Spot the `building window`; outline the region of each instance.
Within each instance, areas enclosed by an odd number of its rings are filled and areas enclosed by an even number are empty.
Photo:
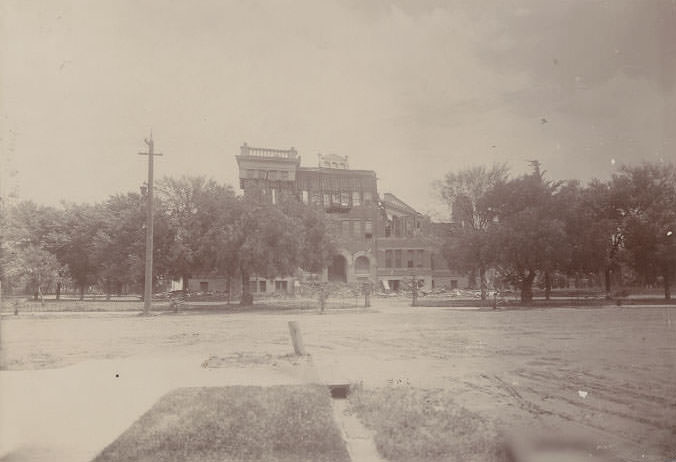
[[[342,221],[342,232],[343,236],[348,237],[350,234],[350,221],[344,220],[346,221]]]
[[[385,251],[385,267],[387,268],[391,268],[392,266],[392,250],[389,249]]]
[[[361,196],[360,192],[356,191],[355,190],[352,194],[352,202],[353,206],[360,206],[361,204]]]
[[[353,236],[357,237],[360,236],[361,232],[361,222],[359,221],[354,221],[352,222]]]
[[[309,193],[307,190],[303,190],[302,193],[302,202],[307,205],[308,203],[309,205]]]
[[[373,235],[373,230],[372,221],[368,220],[364,222],[364,231],[365,239],[372,239]]]
[[[349,203],[350,199],[349,194],[348,192],[342,192],[341,195],[341,206],[345,207],[349,207]]]
[[[275,290],[278,291],[287,291],[287,281],[285,280],[281,281],[275,281]]]
[[[363,200],[364,198],[364,205],[371,205],[371,204],[373,200],[372,193],[369,191],[367,191],[363,193],[364,195]]]
[[[457,289],[458,287],[458,281],[456,280],[452,280],[450,281],[451,289]]]
[[[266,179],[266,174],[267,172],[263,170],[258,170],[258,178],[261,179]]]
[[[259,292],[266,292],[266,282],[265,280],[261,280],[260,282],[259,280]]]
[[[287,171],[282,171],[281,174],[281,180],[288,181],[289,179],[289,172]]]
[[[208,281],[201,281],[200,284],[200,291],[203,292],[207,292],[209,286]]]
[[[367,256],[361,255],[355,259],[354,267],[355,273],[362,274],[368,274],[370,271],[370,262]]]
[[[257,291],[257,281],[254,280],[249,282],[249,291],[252,293],[256,293]]]
[[[424,250],[420,249],[418,250],[416,250],[416,267],[420,268],[424,266]]]
[[[402,251],[401,249],[397,249],[396,251],[395,249],[395,267],[397,268],[401,268],[402,266]]]
[[[247,178],[254,179],[256,178],[257,174],[256,170],[254,169],[251,169],[247,170]]]
[[[320,193],[318,192],[313,192],[312,195],[312,204],[316,206],[321,206],[322,202],[322,198]]]
[[[407,253],[407,267],[409,268],[413,268],[414,266],[414,250],[408,250]]]
[[[334,192],[333,194],[332,192],[331,202],[332,200],[332,205],[339,205],[340,203],[340,193],[336,192]]]
[[[403,218],[394,216],[392,217],[393,231],[393,235],[396,237],[402,237],[402,219]]]
[[[272,181],[276,181],[278,178],[277,171],[273,170],[270,170],[268,173],[268,179]]]

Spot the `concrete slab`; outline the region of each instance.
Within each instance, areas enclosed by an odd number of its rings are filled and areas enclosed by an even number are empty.
[[[332,405],[335,419],[346,443],[348,451],[353,462],[384,462],[385,460],[378,453],[373,437],[373,433],[362,425],[359,419],[348,411],[348,405],[346,400],[332,400]]]

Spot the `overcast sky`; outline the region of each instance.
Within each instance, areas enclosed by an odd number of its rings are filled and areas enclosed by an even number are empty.
[[[673,161],[676,156],[676,1],[473,1],[295,0],[291,1],[3,0],[0,85],[2,157],[13,162],[21,197],[44,203],[103,200],[111,193],[138,190],[146,175],[143,138],[153,129],[157,149],[165,154],[156,161],[156,175],[201,174],[238,186],[235,156],[244,140],[253,146],[297,148],[305,165],[316,165],[317,152],[349,155],[351,168],[376,170],[380,192],[392,192],[423,212],[433,207],[431,182],[450,170],[493,161],[508,162],[516,174],[527,170],[527,159],[540,159],[551,178],[607,177],[622,163]]]

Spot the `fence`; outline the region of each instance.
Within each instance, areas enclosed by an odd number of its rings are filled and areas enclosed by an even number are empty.
[[[281,310],[321,310],[322,306],[320,295],[324,295],[324,303],[323,307],[324,311],[364,308],[367,303],[364,287],[360,284],[331,283],[327,284],[311,283],[302,285],[295,295],[276,293],[265,295],[255,294],[254,305],[249,307],[240,307],[237,297],[230,301],[220,296],[212,299],[194,298],[180,294],[171,294],[161,298],[153,299],[152,311],[247,311],[260,309],[272,311]],[[79,312],[139,312],[143,310],[143,301],[138,298],[131,298],[106,300],[102,298],[80,300],[62,298],[61,300],[47,299],[43,302],[24,297],[15,296],[3,298],[0,309],[3,314],[18,313]]]

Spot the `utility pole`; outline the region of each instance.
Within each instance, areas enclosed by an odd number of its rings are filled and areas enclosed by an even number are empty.
[[[152,268],[153,260],[153,176],[154,156],[160,156],[163,154],[154,152],[154,143],[151,130],[150,137],[144,140],[148,148],[148,152],[140,152],[139,155],[144,155],[148,156],[148,175],[147,198],[146,239],[145,266],[144,301],[143,313],[146,315],[150,313],[152,299],[153,277],[153,272]]]

